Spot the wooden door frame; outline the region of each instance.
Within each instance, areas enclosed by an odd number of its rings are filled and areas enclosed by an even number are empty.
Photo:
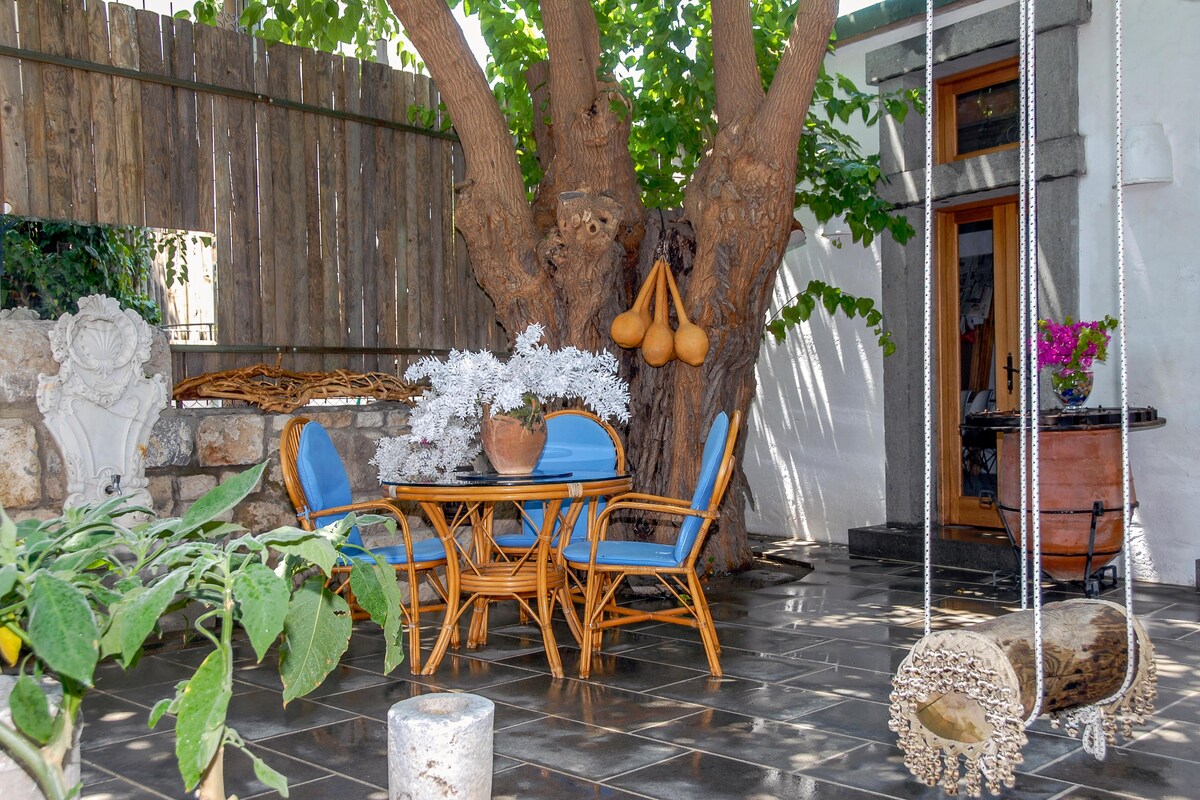
[[[996,354],[1006,349],[1016,354],[1019,325],[1017,307],[1018,249],[1017,245],[1018,213],[1015,196],[1008,196],[936,210],[935,218],[935,251],[937,359],[936,385],[938,414],[938,497],[939,521],[943,524],[962,524],[983,527],[1001,527],[996,508],[985,508],[965,498],[962,492],[962,453],[960,387],[962,381],[959,344],[959,310],[958,228],[961,224],[989,219],[993,220],[993,274],[1002,276],[1002,280],[994,280],[992,301]],[[996,356],[996,405],[1000,410],[1017,406],[1020,381],[1015,379],[1011,394],[1000,373],[1001,358]],[[1000,309],[1011,309],[1011,313],[1000,313]]]

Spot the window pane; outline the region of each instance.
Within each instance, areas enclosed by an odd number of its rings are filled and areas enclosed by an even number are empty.
[[[961,155],[1013,143],[1019,141],[1019,89],[1017,80],[1002,83],[956,95],[957,153]]]
[[[992,219],[960,224],[958,228],[959,275],[960,392],[961,415],[994,409],[995,385],[993,292],[994,288],[994,233]],[[996,490],[995,433],[975,431],[964,433],[962,441],[962,492],[964,496],[994,495]]]

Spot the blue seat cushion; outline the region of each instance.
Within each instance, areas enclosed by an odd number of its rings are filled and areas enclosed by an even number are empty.
[[[440,539],[432,538],[419,541],[413,543],[413,552],[414,562],[418,563],[445,559],[445,549]],[[402,565],[408,563],[407,551],[403,545],[390,545],[371,549],[371,553],[382,557],[385,562],[391,565]],[[368,554],[348,548],[342,551],[340,562],[344,565],[352,561],[360,561],[369,562],[374,560]]]
[[[497,536],[494,539],[496,546],[503,548],[522,548],[526,549],[531,548],[537,543],[537,534],[528,531],[521,534],[513,534]],[[556,534],[552,539],[552,543],[556,545],[559,538]]]
[[[615,566],[678,567],[682,562],[675,557],[674,546],[648,542],[614,541],[602,541],[597,548],[596,563],[600,565]],[[563,552],[564,559],[574,565],[587,565],[590,557],[591,543],[586,541],[576,541],[568,545]]]

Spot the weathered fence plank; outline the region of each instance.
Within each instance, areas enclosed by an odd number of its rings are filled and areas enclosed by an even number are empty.
[[[221,344],[344,348],[469,347],[493,344],[495,325],[491,305],[474,280],[464,246],[453,228],[454,182],[465,174],[458,143],[413,129],[408,115],[411,105],[435,108],[439,97],[429,80],[381,65],[258,42],[246,36],[97,0],[0,0],[0,43],[18,52],[0,57],[0,191],[19,215],[209,232],[214,240],[217,341]],[[329,353],[286,356],[294,369],[403,370],[410,355]],[[264,359],[260,354],[232,353],[199,356],[189,353],[176,359],[180,377]]]
[[[21,72],[19,63],[12,59],[0,59],[0,202],[9,202],[15,214],[29,214],[29,193],[25,146],[25,134],[24,104],[21,88]],[[17,12],[13,0],[0,0],[0,44],[10,47],[18,47]]]

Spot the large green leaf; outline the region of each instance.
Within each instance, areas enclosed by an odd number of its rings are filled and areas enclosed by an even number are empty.
[[[167,574],[145,591],[131,596],[114,606],[111,611],[112,621],[105,637],[105,651],[114,646],[122,662],[128,664],[138,652],[174,598],[183,588],[189,575],[186,571],[176,570]]]
[[[175,726],[176,754],[180,771],[186,790],[190,791],[197,785],[216,753],[224,738],[226,715],[232,691],[231,669],[228,662],[229,654],[220,648],[211,652],[184,687]]]
[[[28,599],[29,622],[27,631],[34,653],[53,671],[87,686],[91,685],[99,653],[99,633],[95,616],[84,595],[77,588],[47,572],[40,572],[36,577]]]
[[[214,488],[201,497],[188,509],[182,520],[182,527],[189,529],[196,528],[214,519],[235,506],[251,492],[258,482],[266,466],[264,462],[237,475]]]
[[[321,577],[312,577],[293,595],[285,622],[283,643],[280,649],[280,673],[284,688],[283,699],[285,704],[312,691],[319,686],[336,665],[347,648],[351,632],[351,619],[348,605],[343,598],[328,591]]]
[[[404,655],[403,651],[402,598],[397,584],[395,570],[391,565],[374,562],[356,562],[351,571],[351,587],[358,603],[384,631],[386,645],[385,656],[385,673],[389,673],[403,661]],[[410,587],[415,592],[419,587]]]
[[[0,598],[2,598],[14,589],[19,573],[16,564],[9,563],[0,568]],[[3,509],[0,509],[1,514]]]
[[[258,537],[261,542],[268,545],[282,554],[296,556],[319,567],[326,576],[330,575],[338,556],[337,550],[331,542],[319,533],[294,529],[279,529]]]
[[[250,562],[234,575],[233,584],[234,597],[238,604],[241,625],[245,629],[260,662],[283,629],[289,602],[289,588],[286,581],[261,562]]]
[[[20,674],[8,699],[13,721],[22,733],[40,744],[47,743],[53,734],[54,722],[45,693],[37,681],[28,674]]]
[[[17,527],[5,512],[2,506],[0,506],[0,563],[10,563],[15,559],[17,535]]]

